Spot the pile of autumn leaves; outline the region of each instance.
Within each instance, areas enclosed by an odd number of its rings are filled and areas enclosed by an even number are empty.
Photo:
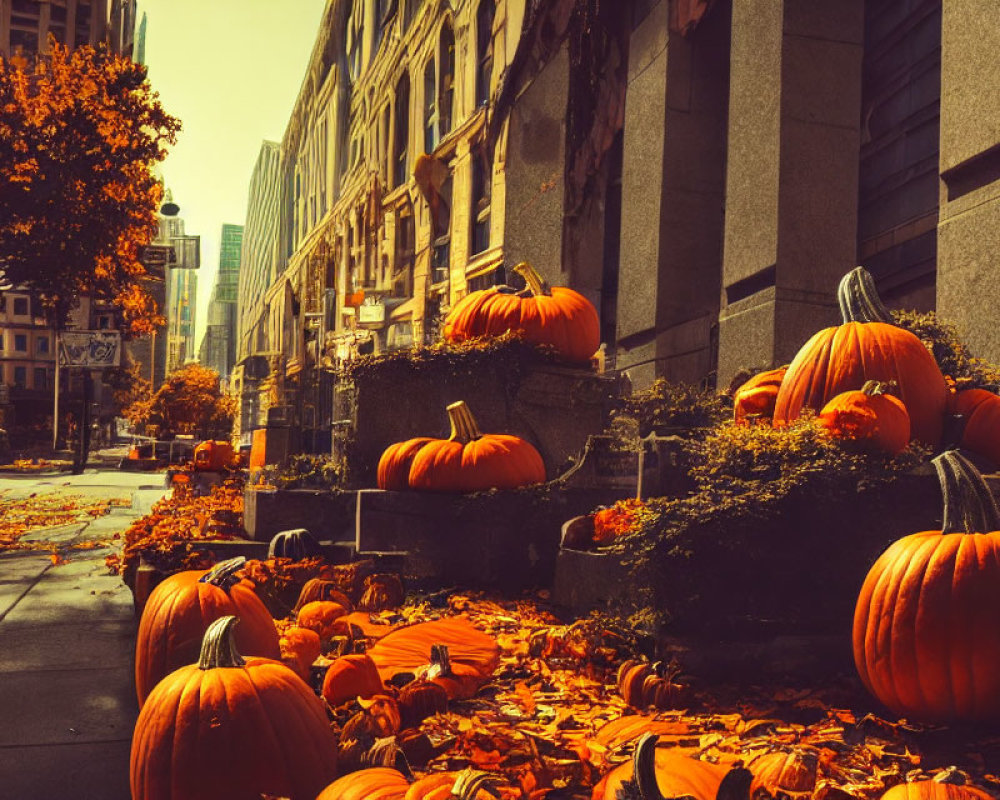
[[[866,701],[847,687],[742,689],[702,685],[671,672],[672,691],[662,698],[672,708],[630,707],[622,695],[622,675],[637,664],[656,680],[657,666],[636,661],[632,636],[595,617],[564,624],[542,606],[543,597],[512,601],[467,593],[400,597],[395,577],[374,575],[363,564],[344,567],[309,562],[318,578],[305,586],[296,610],[275,622],[283,667],[250,658],[240,670],[254,678],[262,699],[270,694],[270,724],[279,738],[302,738],[303,723],[291,721],[291,715],[280,710],[275,686],[279,683],[311,709],[319,725],[294,753],[278,746],[273,754],[263,738],[253,743],[257,760],[273,759],[281,762],[277,773],[316,775],[315,757],[324,759],[322,782],[337,776],[320,798],[405,798],[447,796],[468,770],[487,773],[494,797],[615,800],[615,779],[607,780],[608,773],[627,778],[636,741],[645,733],[656,736],[658,754],[676,755],[674,769],[694,769],[694,763],[717,765],[719,775],[743,764],[755,775],[754,796],[810,796],[817,800],[875,800],[893,786],[939,773],[955,781],[933,749],[936,733],[855,710]],[[183,747],[174,740],[174,714],[179,721],[200,696],[184,689],[191,680],[208,681],[207,675],[232,670],[179,669],[151,690],[136,728],[132,752],[133,800],[163,796],[156,787],[157,764],[172,763],[174,770],[199,773],[193,762],[185,766],[185,757],[210,751],[214,759],[251,747],[253,729],[243,727],[235,701],[228,708],[212,709],[204,688],[199,713],[216,721]],[[248,603],[250,591],[268,597],[266,583],[304,573],[284,559],[246,564],[229,590],[234,602]],[[1000,788],[976,752],[979,743],[967,741],[960,765],[989,788]],[[300,788],[265,787],[276,797],[313,800],[323,782],[305,792]],[[449,639],[452,655],[442,661],[427,642]],[[429,785],[446,786],[448,794],[430,794]],[[157,747],[175,748],[169,759]],[[715,800],[714,790],[696,800]],[[158,745],[155,732],[167,732]],[[467,793],[484,800],[489,794]]]
[[[124,504],[126,500],[111,500],[89,501],[78,495],[69,495],[57,493],[39,495],[34,493],[24,498],[0,497],[0,550],[17,549],[49,549],[45,542],[34,541],[30,543],[21,541],[25,534],[85,521],[107,514],[113,506]]]

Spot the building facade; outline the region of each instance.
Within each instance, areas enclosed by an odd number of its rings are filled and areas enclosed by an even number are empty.
[[[164,312],[167,321],[166,330],[166,359],[165,370],[167,374],[181,367],[189,360],[196,360],[195,327],[197,300],[198,270],[200,266],[200,238],[185,235],[184,220],[178,216],[160,216],[160,239],[170,243],[170,253],[166,271],[165,303]]]
[[[128,56],[132,55],[135,26],[136,0],[73,0],[0,0],[0,56],[7,57],[47,52],[49,35],[70,48],[84,44],[95,45],[100,42],[107,42],[114,51]]]
[[[238,289],[243,235],[243,226],[226,223],[222,227],[219,266],[208,309],[206,330],[199,349],[199,360],[201,364],[218,372],[224,385],[228,385],[230,375],[236,360],[237,312]]]

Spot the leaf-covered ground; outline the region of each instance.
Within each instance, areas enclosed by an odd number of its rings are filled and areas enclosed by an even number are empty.
[[[20,541],[25,534],[65,525],[82,522],[105,515],[115,506],[126,506],[131,504],[130,498],[116,498],[109,500],[96,500],[78,495],[55,492],[40,494],[35,493],[23,498],[14,497],[8,492],[0,492],[0,550],[11,549],[45,549],[45,542],[24,542]]]

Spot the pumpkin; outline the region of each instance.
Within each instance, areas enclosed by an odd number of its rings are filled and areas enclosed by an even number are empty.
[[[1000,467],[1000,396],[983,389],[968,389],[954,393],[949,410],[963,418],[964,425],[959,446],[987,458]]]
[[[368,577],[365,582],[365,589],[358,603],[359,610],[376,613],[399,606],[403,602],[404,594],[402,583],[399,576],[394,574],[377,574]]]
[[[312,800],[336,775],[336,742],[321,701],[293,671],[279,662],[263,658],[244,659],[237,650],[234,633],[237,617],[225,616],[214,621],[206,630],[198,662],[174,671],[156,685],[139,714],[132,739],[130,776],[132,800],[215,800],[228,797],[257,797],[264,793],[300,800]]]
[[[320,793],[316,800],[403,800],[410,784],[405,775],[397,769],[385,767],[373,767],[346,774],[329,785]]]
[[[422,446],[414,455],[409,473],[409,486],[413,489],[460,492],[474,492],[493,488],[509,489],[545,481],[545,469],[540,454],[531,444],[517,436],[501,434],[482,434],[465,401],[459,401],[446,407],[452,425],[449,439],[433,439]]]
[[[619,668],[616,682],[619,693],[629,706],[641,710],[652,706],[658,709],[678,709],[688,704],[688,686],[675,680],[678,670],[673,665],[664,669],[661,663],[654,664],[627,659]]]
[[[686,756],[669,749],[656,749],[656,734],[646,733],[637,742],[632,762],[627,762],[609,772],[593,789],[592,800],[658,800],[688,796],[697,800],[746,800],[749,796],[749,788],[752,777],[748,770],[738,767],[732,769]]]
[[[879,800],[995,800],[992,794],[968,783],[967,776],[955,767],[951,767],[939,773],[929,780],[925,776],[896,785],[883,794]]]
[[[763,371],[751,377],[733,393],[734,407],[734,419],[736,423],[748,423],[754,420],[772,422],[779,389],[788,368],[783,367],[776,369]]]
[[[428,680],[436,677],[433,673],[429,675],[429,658],[433,647],[443,645],[447,653],[448,667],[453,677],[440,681],[453,700],[457,695],[450,692],[458,691],[463,696],[470,696],[490,679],[499,662],[499,647],[493,638],[475,628],[463,617],[450,617],[443,619],[420,623],[397,629],[383,637],[368,650],[368,654],[376,664],[383,681],[389,683],[396,677],[405,674],[416,677],[420,674],[428,675]]]
[[[450,800],[455,797],[461,800],[495,800],[502,795],[497,783],[501,779],[497,776],[468,768],[460,772],[451,772],[431,773],[412,784],[406,794],[404,800]]]
[[[280,532],[274,535],[269,543],[267,554],[267,559],[278,558],[288,558],[294,561],[299,561],[323,555],[322,549],[317,541],[308,530],[300,528]]]
[[[394,767],[405,773],[409,773],[409,768],[401,749],[396,745],[394,737],[399,730],[401,720],[398,706],[393,698],[386,696],[377,696],[371,700],[363,710],[353,715],[344,725],[340,735],[338,755],[338,763],[343,771],[357,770],[364,767],[387,766]]]
[[[774,424],[783,424],[799,417],[805,407],[819,412],[823,406],[840,393],[861,387],[869,380],[897,383],[900,396],[910,416],[912,438],[936,447],[942,435],[948,390],[944,377],[930,352],[914,334],[894,325],[875,291],[872,277],[861,266],[842,279],[838,293],[844,324],[819,331],[801,348],[789,367],[777,395],[774,414]]]
[[[321,655],[321,644],[319,635],[311,629],[295,626],[285,629],[280,639],[280,645],[282,660],[292,668],[306,683],[311,683],[312,664]]]
[[[281,656],[278,632],[268,611],[249,585],[238,580],[235,575],[245,564],[246,558],[238,557],[217,564],[210,570],[183,571],[167,578],[154,588],[143,610],[137,633],[135,673],[136,692],[140,708],[158,681],[177,669],[197,660],[203,637],[210,623],[221,617],[234,614],[240,616],[242,622],[237,633],[237,644],[244,653],[277,659]]]
[[[945,497],[942,529],[915,533],[897,540],[880,556],[867,575],[858,599],[853,622],[853,653],[858,672],[866,687],[896,714],[924,721],[983,720],[1000,717],[1000,671],[996,667],[1000,652],[1000,621],[995,610],[1000,607],[1000,516],[993,496],[975,468],[956,451],[947,451],[933,460]]]
[[[887,393],[889,386],[877,381],[868,381],[860,390],[841,393],[829,401],[823,408],[818,417],[818,424],[834,437],[868,444],[879,450],[895,456],[907,447],[910,437],[910,419],[906,408],[899,399]]]
[[[343,606],[348,614],[353,613],[353,605],[347,595],[341,590],[339,582],[318,578],[311,578],[303,585],[293,611],[297,613],[307,603],[315,601],[333,601]]]
[[[603,754],[615,752],[640,738],[643,734],[668,735],[687,734],[692,730],[687,723],[675,720],[662,720],[649,715],[629,714],[618,718],[604,724],[597,732],[592,742],[591,758],[598,761],[603,760]]]
[[[296,618],[297,625],[315,631],[319,636],[321,640],[326,640],[338,632],[339,628],[337,621],[346,614],[346,609],[341,605],[332,601],[313,601],[303,606],[299,611]]]
[[[408,683],[399,690],[398,697],[399,706],[402,716],[402,725],[404,729],[418,726],[424,720],[436,714],[448,712],[448,693],[444,686],[422,678]]]
[[[429,437],[418,437],[390,445],[381,455],[377,468],[377,487],[382,490],[397,491],[403,491],[409,488],[409,474],[413,459],[422,447],[435,440]]]
[[[360,696],[366,698],[384,692],[384,687],[375,663],[367,654],[343,655],[334,660],[327,670],[322,687],[322,695],[329,705],[334,707]]]
[[[780,794],[810,794],[814,791],[817,779],[818,753],[815,749],[800,747],[787,752],[783,751],[776,751],[759,756],[750,763],[748,768],[753,774],[753,780],[750,787],[750,794],[753,798],[760,788],[773,796]]]
[[[457,302],[444,321],[444,336],[446,341],[456,343],[479,337],[496,337],[508,332],[520,333],[531,344],[552,346],[563,360],[573,363],[587,363],[600,346],[600,324],[598,314],[592,303],[576,291],[561,287],[549,287],[528,263],[520,263],[511,270],[525,279],[527,287],[523,294],[505,287],[493,287],[471,293]]]
[[[635,498],[617,501],[613,506],[597,510],[593,516],[593,542],[598,545],[605,545],[622,536],[627,535],[638,530],[641,524],[640,520],[642,511],[646,509],[645,503],[641,500]]]

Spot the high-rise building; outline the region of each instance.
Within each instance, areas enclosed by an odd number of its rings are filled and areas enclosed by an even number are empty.
[[[49,34],[59,42],[72,47],[85,44],[93,45],[105,40],[115,52],[131,56],[134,38],[136,0],[114,0],[109,4],[108,0],[67,0],[63,2],[40,2],[36,0],[0,0],[0,56],[27,55],[47,51]]]
[[[199,361],[205,366],[217,371],[223,380],[227,381],[235,363],[237,306],[238,288],[244,226],[226,223],[222,227],[219,268],[209,307],[206,330],[199,349]]]
[[[173,244],[172,260],[166,272],[166,302],[164,313],[167,319],[167,339],[166,372],[172,372],[196,357],[195,344],[195,315],[197,300],[197,270],[199,266],[199,240],[185,235],[183,219],[175,216],[161,218],[161,235]],[[193,247],[183,246],[193,241]]]

